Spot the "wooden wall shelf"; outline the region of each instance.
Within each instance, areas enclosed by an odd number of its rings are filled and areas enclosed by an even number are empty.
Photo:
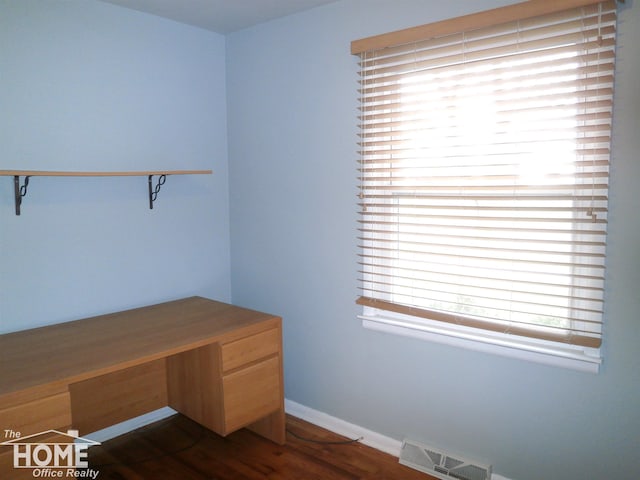
[[[153,210],[153,205],[162,186],[165,182],[168,175],[183,175],[212,174],[212,170],[160,170],[138,171],[51,171],[29,170],[0,170],[0,176],[14,176],[15,209],[16,215],[20,215],[20,209],[23,197],[26,195],[30,177],[40,176],[59,177],[94,177],[117,176],[148,176],[149,208]],[[153,183],[153,176],[158,176],[158,182],[154,187]],[[24,177],[24,184],[20,186],[20,177]]]

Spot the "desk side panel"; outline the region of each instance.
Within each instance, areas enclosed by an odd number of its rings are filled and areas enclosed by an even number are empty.
[[[168,403],[170,407],[219,434],[223,432],[223,405],[221,401],[220,365],[217,344],[212,344],[174,355],[167,358],[167,377]]]

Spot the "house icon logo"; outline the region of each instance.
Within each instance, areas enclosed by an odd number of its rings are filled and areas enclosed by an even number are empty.
[[[22,438],[18,432],[11,431],[13,439],[0,443],[0,446],[9,446],[13,448],[13,467],[17,469],[33,469],[33,478],[55,476],[59,478],[63,478],[64,469],[67,469],[66,476],[75,478],[82,477],[95,479],[99,473],[95,470],[88,469],[87,449],[92,446],[101,444],[98,442],[80,437],[78,430],[69,430],[65,433],[57,430],[46,430]],[[87,469],[79,472],[75,469]]]

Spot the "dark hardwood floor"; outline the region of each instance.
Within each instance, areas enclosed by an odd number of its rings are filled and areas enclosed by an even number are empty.
[[[359,443],[316,443],[304,440],[298,437],[324,442],[342,442],[347,439],[291,416],[287,417],[287,441],[285,446],[277,445],[244,429],[222,438],[181,415],[175,415],[106,442],[89,450],[89,463],[91,468],[98,471],[98,480],[179,479],[192,480],[293,480],[371,480],[375,479],[428,480],[434,478],[399,464],[397,458],[383,453]]]

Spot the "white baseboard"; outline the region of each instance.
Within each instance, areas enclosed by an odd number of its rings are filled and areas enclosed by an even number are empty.
[[[348,438],[361,438],[362,443],[376,449],[392,455],[398,457],[399,455],[402,442],[348,422],[287,399],[285,401],[285,411],[289,414]]]
[[[96,442],[104,442],[111,439],[147,425],[163,419],[177,413],[176,411],[169,407],[165,407],[125,421],[106,428],[83,436]]]
[[[348,438],[356,439],[361,437],[361,442],[366,445],[399,458],[402,442],[373,431],[367,429],[305,406],[291,400],[285,399],[285,411],[289,414]],[[506,477],[493,473],[490,480],[511,480]]]

